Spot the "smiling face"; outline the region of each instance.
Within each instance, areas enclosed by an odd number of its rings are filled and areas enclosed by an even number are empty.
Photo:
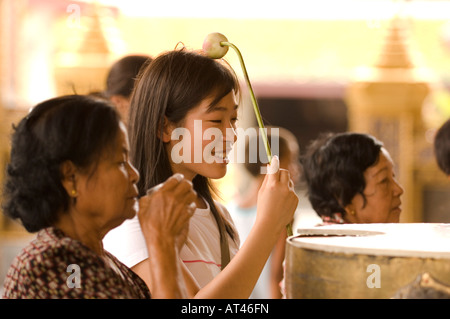
[[[127,134],[124,124],[122,123],[113,147],[104,152],[98,162],[94,172],[87,172],[80,175],[77,181],[78,198],[77,198],[76,209],[81,213],[89,218],[101,228],[109,230],[119,225],[126,219],[134,217],[138,210],[137,201],[138,192],[136,185],[139,175],[135,168],[131,165],[128,158],[129,146]]]
[[[164,139],[171,163],[173,173],[181,173],[187,178],[191,180],[198,174],[208,178],[216,179],[224,177],[227,171],[228,155],[236,139],[234,132],[237,119],[237,105],[234,91],[231,91],[214,105],[210,105],[214,99],[214,95],[205,99],[197,106],[188,112],[186,116],[180,124],[181,128],[171,122],[164,134]],[[172,133],[176,130],[181,130],[188,134],[183,134],[181,141],[174,139]],[[183,158],[182,161],[177,160],[175,154]]]
[[[351,223],[398,223],[401,211],[401,197],[403,190],[395,178],[393,163],[388,152],[383,147],[380,152],[379,159],[376,164],[366,169],[364,176],[366,184],[365,188],[363,192],[366,198],[366,202],[361,194],[357,194],[346,208],[345,221]]]

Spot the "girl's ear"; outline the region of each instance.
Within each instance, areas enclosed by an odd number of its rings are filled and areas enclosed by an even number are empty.
[[[162,134],[162,141],[165,143],[167,143],[171,141],[172,131],[174,130],[175,126],[172,122],[168,120],[166,116],[165,115],[164,120]]]
[[[63,186],[70,197],[76,198],[78,196],[77,183],[77,173],[78,171],[75,165],[70,161],[68,160],[63,162],[60,166],[60,168],[62,179],[61,181]]]

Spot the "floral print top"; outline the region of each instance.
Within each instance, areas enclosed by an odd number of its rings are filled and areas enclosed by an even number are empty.
[[[5,299],[53,299],[57,298],[108,299],[138,299],[151,298],[150,293],[144,281],[130,269],[123,264],[111,254],[105,251],[105,257],[100,256],[80,242],[69,237],[57,228],[49,227],[38,232],[36,238],[27,245],[12,262],[5,279],[3,297]]]

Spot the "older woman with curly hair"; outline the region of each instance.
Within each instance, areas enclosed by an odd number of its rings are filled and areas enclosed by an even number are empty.
[[[325,223],[398,223],[401,211],[401,197],[403,190],[395,178],[394,164],[388,152],[380,141],[368,134],[350,133],[339,133],[337,134],[324,134],[310,144],[306,154],[301,160],[308,189],[308,195],[312,206]]]
[[[437,165],[442,172],[450,178],[450,119],[449,119],[441,125],[436,132],[433,147],[434,145],[434,153]]]
[[[116,110],[106,102],[83,96],[74,95],[55,98],[38,104],[15,128],[12,138],[11,161],[8,167],[6,177],[4,211],[10,218],[19,219],[28,232],[37,232],[36,238],[16,257],[7,274],[4,286],[4,298],[150,298],[150,292],[143,280],[111,254],[103,249],[102,239],[109,231],[137,213],[145,238],[152,265],[151,274],[158,288],[152,292],[152,297],[184,297],[185,291],[177,265],[178,251],[194,208],[191,204],[196,196],[191,183],[179,176],[169,178],[159,190],[138,200],[138,192],[136,184],[140,176],[128,159],[129,148],[127,132]]]

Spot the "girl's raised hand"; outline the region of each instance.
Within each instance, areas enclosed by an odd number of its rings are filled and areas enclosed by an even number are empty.
[[[294,185],[290,177],[289,171],[284,169],[279,169],[279,160],[278,156],[274,156],[270,165],[268,165],[267,173],[258,194],[257,209],[257,221],[271,225],[277,231],[283,230],[292,220],[299,201],[294,189]]]

